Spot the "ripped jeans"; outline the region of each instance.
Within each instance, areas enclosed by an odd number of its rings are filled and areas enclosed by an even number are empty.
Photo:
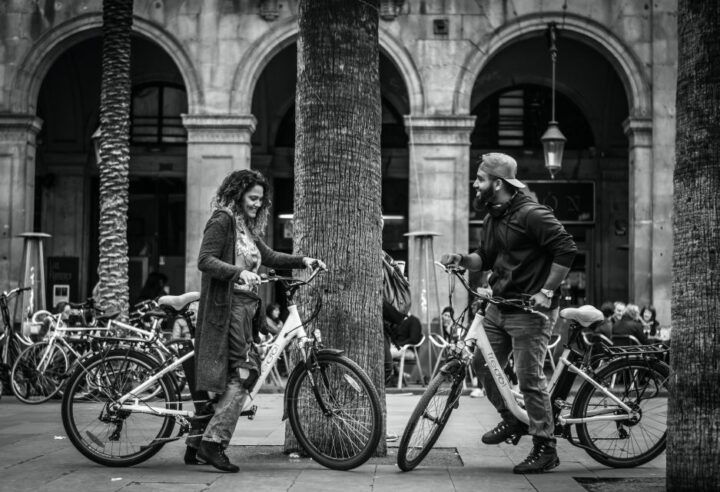
[[[536,315],[524,313],[503,313],[494,305],[489,305],[483,323],[488,338],[500,366],[504,368],[512,351],[520,391],[523,395],[529,419],[529,434],[540,437],[552,438],[554,433],[554,424],[550,397],[547,391],[547,381],[543,369],[549,340],[558,314],[558,308],[547,312],[548,322]],[[478,376],[481,380],[489,400],[507,423],[514,424],[518,421],[507,407],[479,350],[476,348],[474,367]]]

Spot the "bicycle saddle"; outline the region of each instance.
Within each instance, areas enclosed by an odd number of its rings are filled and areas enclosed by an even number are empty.
[[[573,320],[577,322],[584,327],[588,327],[593,324],[605,320],[602,312],[593,306],[589,305],[584,305],[577,308],[565,308],[560,311],[560,316],[566,319]]]
[[[166,295],[159,298],[157,301],[159,305],[172,307],[174,310],[180,311],[188,305],[193,302],[199,300],[200,296],[199,292],[188,292],[184,294],[177,296]]]

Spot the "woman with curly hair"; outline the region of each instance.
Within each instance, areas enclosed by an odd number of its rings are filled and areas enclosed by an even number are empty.
[[[261,238],[267,224],[270,196],[269,184],[261,173],[251,170],[238,170],[230,173],[221,184],[212,202],[212,214],[205,227],[198,260],[198,269],[202,272],[201,289],[196,330],[195,352],[197,389],[213,392],[219,395],[214,411],[201,437],[197,434],[188,438],[185,459],[186,464],[198,464],[198,458],[223,471],[236,472],[240,469],[230,462],[224,451],[230,440],[249,390],[255,382],[260,372],[260,360],[252,341],[258,341],[258,332],[264,329],[265,314],[257,293],[260,280],[258,269],[261,264],[273,268],[325,268],[325,264],[317,259],[276,252],[269,248]]]

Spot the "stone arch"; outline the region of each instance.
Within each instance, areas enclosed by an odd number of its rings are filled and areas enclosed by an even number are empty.
[[[251,110],[252,97],[257,81],[268,62],[280,51],[296,41],[298,33],[297,18],[291,18],[278,25],[254,42],[240,61],[233,78],[230,100],[230,112],[234,114],[250,114]],[[407,88],[411,114],[423,114],[425,109],[425,100],[420,75],[409,52],[389,33],[380,27],[379,32],[379,41],[380,47],[396,66],[403,78]]]
[[[572,14],[546,13],[536,16],[528,16],[506,24],[492,34],[488,40],[468,56],[464,64],[465,69],[456,87],[454,102],[454,113],[467,114],[469,110],[471,94],[476,80],[490,59],[510,43],[545,31],[549,22],[556,22],[561,28],[562,35],[571,37],[592,47],[608,60],[615,69],[625,89],[631,116],[636,117],[649,115],[652,110],[650,85],[645,74],[644,66],[634,53],[616,36],[604,26],[592,20]]]
[[[99,35],[102,24],[102,12],[81,15],[44,33],[25,55],[19,64],[17,71],[11,84],[10,103],[10,110],[15,113],[34,114],[41,85],[49,69],[61,54],[69,48],[87,39]],[[183,78],[188,98],[188,110],[190,114],[198,113],[204,104],[204,99],[198,75],[185,49],[178,40],[161,27],[145,19],[136,16],[133,20],[133,31],[145,37],[160,46],[170,57],[176,65]]]

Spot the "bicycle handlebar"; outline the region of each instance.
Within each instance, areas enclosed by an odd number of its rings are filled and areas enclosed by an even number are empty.
[[[278,281],[284,281],[289,282],[289,287],[293,287],[311,283],[318,274],[326,269],[318,267],[314,267],[312,272],[309,278],[305,280],[299,278],[276,275],[272,269],[269,273],[260,275],[260,283],[266,283]],[[241,285],[245,285],[245,282],[239,279],[235,283]]]
[[[464,278],[465,269],[457,265],[445,265],[435,260],[435,264],[441,267],[447,274],[452,275],[459,279],[462,284],[469,293],[476,298],[499,306],[503,306],[520,310],[532,314],[537,314],[547,321],[549,319],[547,315],[542,312],[536,310],[523,299],[507,299],[499,297],[482,295],[471,288],[468,281]]]

